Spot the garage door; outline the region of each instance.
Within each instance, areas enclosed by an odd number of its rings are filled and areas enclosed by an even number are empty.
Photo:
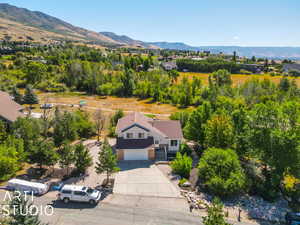
[[[124,150],[124,160],[148,160],[148,149],[135,149],[133,150]]]

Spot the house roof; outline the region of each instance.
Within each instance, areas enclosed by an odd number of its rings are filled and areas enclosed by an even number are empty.
[[[145,116],[141,113],[137,112],[134,112],[120,119],[119,120],[117,124],[116,131],[117,133],[121,133],[134,126],[140,127],[143,129],[147,130],[151,130],[157,133],[166,138],[170,138],[181,139],[183,138],[181,126],[179,121],[159,120],[155,120],[151,118]]]
[[[16,121],[18,117],[24,117],[24,114],[23,114],[19,111],[23,109],[23,107],[22,106],[18,104],[14,101],[12,99],[9,95],[8,93],[0,91],[0,117],[1,117],[8,121],[12,122]]]
[[[117,138],[117,142],[116,147],[118,149],[143,149],[148,148],[154,145],[154,141],[153,137],[149,137],[146,139],[131,139]]]
[[[166,135],[168,138],[173,139],[182,139],[183,137],[180,121],[170,120],[154,120],[152,123],[154,127]]]
[[[152,118],[145,116],[142,113],[136,112],[132,113],[131,113],[126,116],[122,118],[118,121],[116,129],[117,133],[124,132],[127,128],[132,127],[136,125],[137,126],[143,127],[143,128],[148,130],[152,130],[154,129],[155,131],[163,136],[164,136],[161,132],[152,126],[151,123],[153,120]]]

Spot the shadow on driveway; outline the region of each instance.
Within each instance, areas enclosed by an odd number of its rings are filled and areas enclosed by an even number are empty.
[[[120,171],[134,170],[132,169],[143,168],[150,168],[154,163],[154,161],[144,160],[146,161],[140,160],[131,160],[129,161],[119,161],[118,163],[118,167],[122,170]]]

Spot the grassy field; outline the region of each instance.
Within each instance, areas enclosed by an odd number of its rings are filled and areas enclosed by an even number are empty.
[[[260,79],[265,79],[265,78],[269,79],[273,82],[277,84],[279,83],[282,76],[271,76],[267,74],[257,75],[252,75],[236,74],[232,74],[231,78],[233,82],[233,85],[237,85],[242,84],[249,79],[253,78],[254,77]],[[180,77],[179,81],[185,76],[186,76],[191,79],[195,76],[201,79],[202,83],[205,85],[209,84],[208,83],[208,79],[209,75],[208,73],[182,73],[184,72],[180,73]],[[300,78],[295,78],[297,84],[300,88]],[[294,78],[289,78],[292,79]]]
[[[86,105],[84,109],[92,113],[99,109],[103,110],[106,114],[111,114],[117,110],[122,109],[126,113],[136,111],[156,116],[157,118],[166,119],[174,112],[179,111],[177,107],[167,104],[152,103],[150,99],[142,100],[135,98],[104,97],[96,96],[89,96],[83,93],[78,92],[72,93],[38,93],[39,98],[41,103],[45,103],[45,102],[58,104],[71,109],[70,104],[77,105],[82,100],[86,101]]]

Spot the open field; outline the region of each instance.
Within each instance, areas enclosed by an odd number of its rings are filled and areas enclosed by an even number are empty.
[[[135,111],[141,112],[147,114],[152,114],[159,118],[163,119],[167,119],[172,113],[181,110],[176,107],[168,104],[163,104],[153,103],[148,99],[144,100],[140,100],[137,98],[130,98],[108,97],[104,98],[100,96],[89,96],[83,93],[75,92],[77,93],[39,93],[38,95],[41,103],[46,103],[44,102],[53,103],[59,105],[72,105],[70,104],[77,105],[82,100],[86,101],[85,110],[92,112],[98,109],[108,113],[112,113],[118,109],[122,109],[126,113],[130,112]]]
[[[252,78],[264,79],[265,78],[269,79],[273,82],[277,84],[279,83],[282,76],[271,76],[267,74],[257,75],[252,75],[236,74],[232,74],[231,77],[232,80],[234,85],[237,85],[242,84],[248,80]],[[195,76],[201,79],[201,80],[204,85],[208,85],[208,80],[209,74],[207,73],[196,73],[186,72],[188,73],[181,72],[179,82],[184,76],[188,76],[186,77],[191,78]],[[291,79],[295,79],[298,86],[299,88],[300,86],[300,78],[289,78]]]

